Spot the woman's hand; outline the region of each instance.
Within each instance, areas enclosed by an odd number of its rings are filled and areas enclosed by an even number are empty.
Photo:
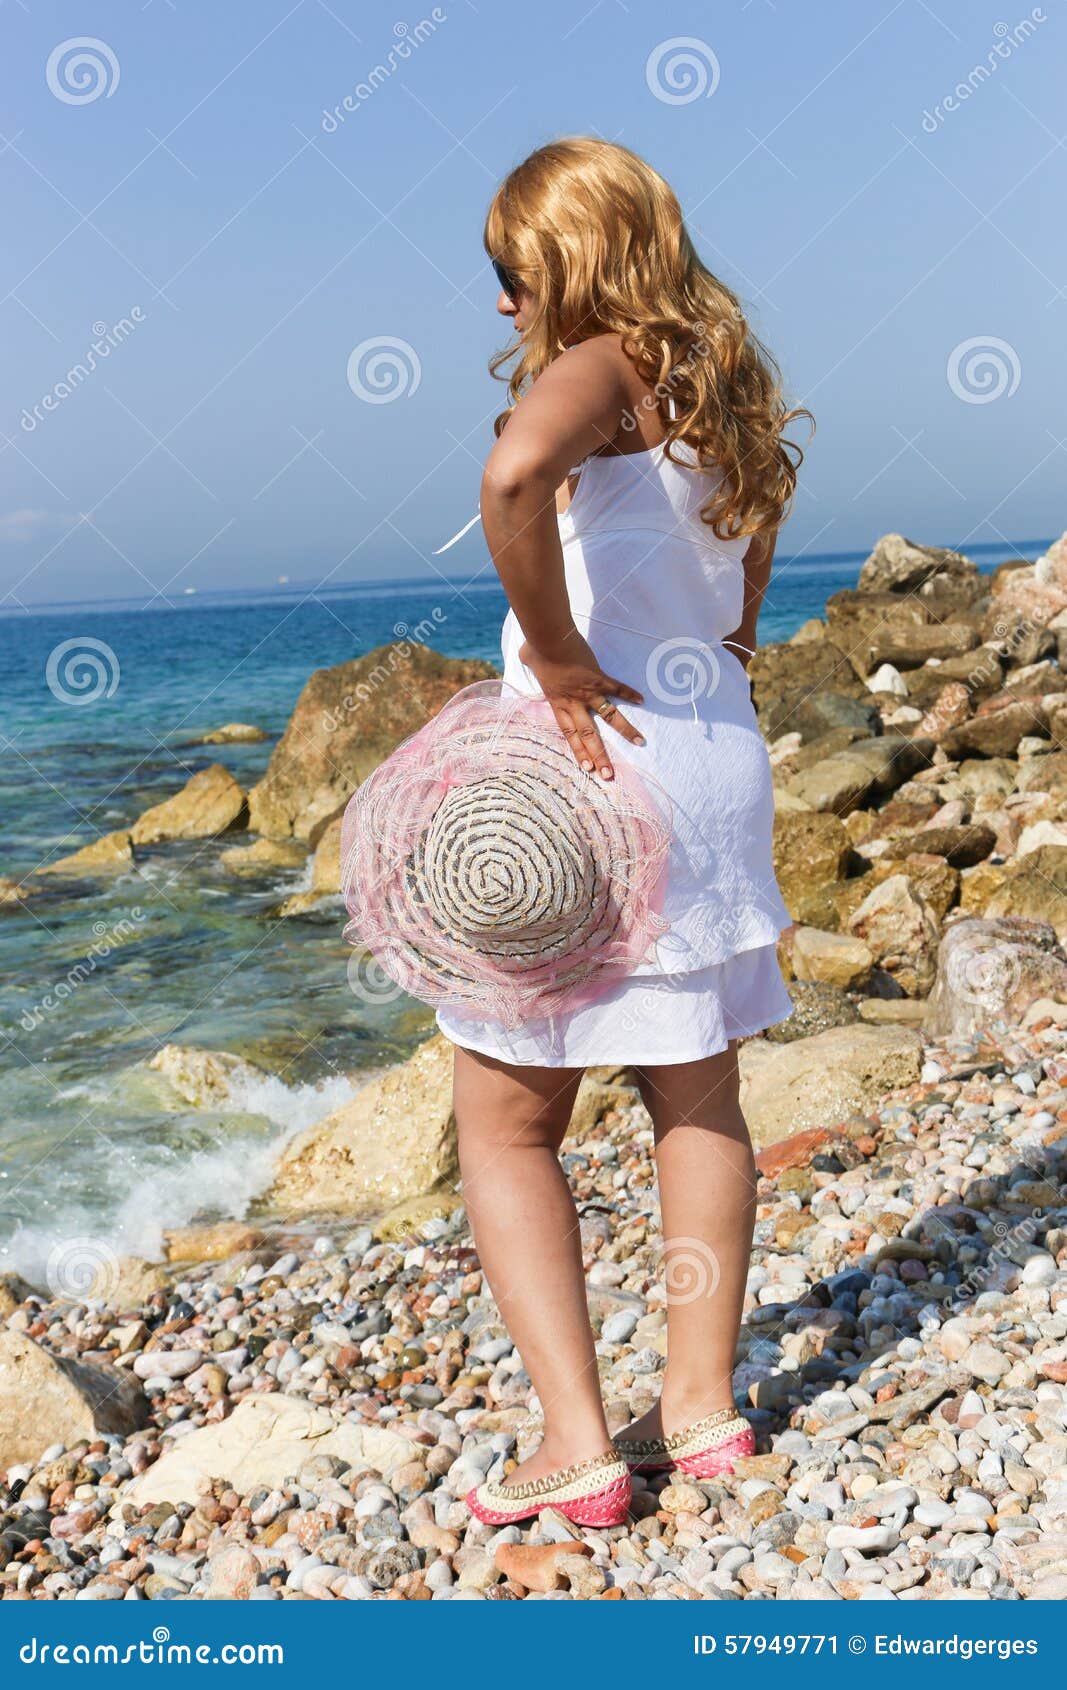
[[[519,659],[535,676],[581,768],[591,773],[595,767],[606,781],[613,778],[613,767],[598,730],[598,718],[635,745],[644,745],[644,737],[618,710],[615,699],[641,704],[643,695],[622,681],[603,672],[586,640],[576,633],[568,635],[566,657],[542,653],[527,640],[520,649]],[[609,714],[599,712],[605,701],[609,707]]]

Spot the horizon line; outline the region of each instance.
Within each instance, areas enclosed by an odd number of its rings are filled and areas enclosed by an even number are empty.
[[[301,595],[311,599],[320,594],[338,594],[385,588],[410,588],[434,584],[465,589],[501,586],[493,574],[480,583],[476,576],[425,574],[377,577],[333,583],[279,580],[265,586],[243,586],[183,589],[178,597],[185,604],[174,602],[162,592],[146,598],[140,609],[178,610],[235,598],[246,600]],[[134,595],[117,595],[96,599],[73,598],[37,601],[16,605],[0,602],[0,619],[74,609],[101,612],[116,606],[136,606],[138,601]],[[868,559],[871,550],[851,549],[841,551],[783,554],[775,558],[775,567],[806,561],[813,563],[844,563]],[[971,553],[1046,547],[1050,539],[1029,537],[1021,540],[980,542],[969,547]]]

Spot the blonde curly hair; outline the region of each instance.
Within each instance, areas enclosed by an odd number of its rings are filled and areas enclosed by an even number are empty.
[[[681,441],[695,452],[700,467],[717,471],[716,486],[700,514],[721,540],[768,533],[778,527],[790,508],[803,451],[783,436],[787,425],[810,412],[786,407],[777,365],[750,329],[736,295],[701,263],[685,227],[677,197],[664,179],[641,158],[617,144],[586,137],[560,139],[535,151],[509,174],[495,194],[485,221],[485,248],[528,293],[530,322],[520,340],[490,360],[495,377],[517,360],[507,383],[512,407],[541,372],[567,348],[603,333],[618,333],[634,368],[649,386],[667,437],[667,456],[684,465],[673,449]],[[496,434],[505,426],[511,407],[496,419]]]

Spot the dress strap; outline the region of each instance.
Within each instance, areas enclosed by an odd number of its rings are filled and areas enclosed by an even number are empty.
[[[468,532],[481,521],[480,508],[471,519],[450,539],[443,545],[433,551],[432,555],[441,555],[465,537]]]

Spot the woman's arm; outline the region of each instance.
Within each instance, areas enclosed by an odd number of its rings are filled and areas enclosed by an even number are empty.
[[[778,531],[758,535],[753,538],[744,556],[744,603],[742,620],[737,629],[724,641],[747,670],[751,654],[756,648],[757,624],[761,606],[769,581]]]
[[[574,623],[567,594],[555,502],[556,490],[572,466],[616,437],[626,399],[618,350],[605,338],[591,340],[568,350],[544,372],[517,405],[487,461],[481,492],[481,520],[491,555],[525,639],[521,657],[537,679],[581,766],[610,780],[613,770],[592,712],[606,696],[641,703],[641,694],[619,679],[605,675]],[[643,742],[638,731],[616,709],[609,725],[635,744]]]

